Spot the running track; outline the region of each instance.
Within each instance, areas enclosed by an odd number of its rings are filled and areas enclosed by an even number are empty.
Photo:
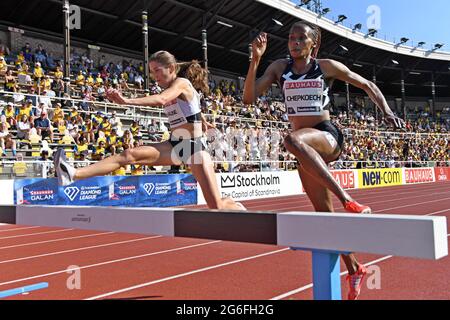
[[[284,247],[242,243],[107,232],[17,225],[0,225],[0,291],[41,282],[49,282],[49,288],[23,295],[15,296],[9,299],[208,299],[216,300],[257,299],[282,299],[295,300],[312,299],[311,253],[290,250]],[[360,299],[450,299],[450,257],[435,261],[362,254],[357,254],[358,259],[365,264],[376,264],[381,270],[381,289],[368,289],[365,284]],[[357,200],[371,206],[375,213],[425,215],[443,215],[450,219],[450,182],[349,191]],[[312,207],[305,196],[294,196],[242,202],[250,210],[312,211]],[[71,274],[67,273],[67,268],[74,265],[80,267],[81,289],[68,290],[66,283]],[[342,272],[343,298],[347,298],[345,275]],[[342,206],[334,199],[336,211],[343,212]],[[346,270],[341,263],[341,272]]]

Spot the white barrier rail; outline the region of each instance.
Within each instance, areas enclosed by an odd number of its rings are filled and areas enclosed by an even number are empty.
[[[151,208],[130,208],[51,206],[17,206],[15,212],[16,224],[47,226],[107,231],[125,232],[206,239],[269,244],[273,245],[288,246],[295,250],[306,250],[312,252],[312,264],[314,284],[314,299],[341,299],[340,276],[340,254],[355,252],[392,255],[425,259],[438,260],[448,255],[447,224],[446,217],[395,215],[363,215],[309,212],[289,212],[285,213],[263,212],[212,211]]]

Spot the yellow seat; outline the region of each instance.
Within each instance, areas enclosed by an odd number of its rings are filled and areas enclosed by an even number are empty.
[[[29,138],[32,148],[32,157],[39,157],[40,155],[40,147],[41,139],[39,135],[30,135]]]
[[[15,162],[13,166],[13,171],[16,176],[26,176],[27,164],[24,162]]]
[[[73,138],[66,132],[62,138],[60,139],[59,144],[66,144],[64,145],[74,144],[75,142]],[[65,147],[66,155],[67,158],[73,159],[74,157],[73,148],[71,147]]]
[[[125,176],[127,171],[127,168],[123,167],[121,167],[111,173],[113,174],[111,175],[116,176]]]

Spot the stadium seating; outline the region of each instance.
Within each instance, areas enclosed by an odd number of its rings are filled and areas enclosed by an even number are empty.
[[[44,146],[53,150],[58,146],[63,146],[68,151],[68,156],[76,160],[88,160],[97,159],[99,144],[102,139],[101,131],[109,133],[114,128],[118,136],[112,143],[106,138],[106,156],[125,148],[157,142],[168,138],[168,123],[161,108],[118,106],[105,100],[104,94],[107,87],[120,88],[124,95],[131,97],[142,95],[141,82],[133,79],[142,78],[141,68],[129,64],[126,60],[121,64],[107,64],[94,66],[93,62],[85,57],[71,57],[72,70],[69,96],[64,94],[61,70],[55,68],[62,63],[57,59],[47,56],[45,66],[41,72],[38,64],[31,61],[22,61],[20,53],[6,58],[8,69],[12,70],[13,82],[0,75],[0,107],[1,121],[7,124],[9,135],[16,142],[17,150],[23,160],[39,160]],[[254,170],[262,167],[285,169],[293,166],[274,165],[269,161],[292,161],[296,160],[282,147],[282,139],[288,133],[289,127],[281,96],[269,93],[259,98],[255,105],[242,104],[242,95],[235,82],[225,79],[220,81],[210,80],[211,94],[202,98],[202,109],[208,121],[216,126],[216,133],[207,137],[208,149],[215,161],[254,161],[257,165],[217,166],[217,170]],[[349,113],[343,106],[332,105],[331,109],[333,120],[344,132],[347,137],[341,159],[333,165],[339,168],[354,168],[362,165],[358,161],[369,161],[378,166],[394,166],[393,161],[405,161],[412,165],[422,165],[431,161],[441,164],[449,163],[450,108],[445,108],[432,117],[425,106],[420,110],[414,110],[408,117],[408,133],[388,133],[380,116],[355,97]],[[30,124],[20,127],[33,128],[33,121],[45,111],[53,129],[54,141],[50,141],[49,134],[40,135],[33,129],[27,135],[19,129],[22,114],[28,114]],[[26,168],[2,141],[1,161],[16,161],[13,166],[13,174],[22,175],[26,173]],[[132,129],[132,141],[124,141],[123,135]],[[153,82],[149,94],[160,92],[160,88]],[[82,136],[87,139],[87,148],[81,145]],[[7,109],[7,103],[12,103],[12,109]]]

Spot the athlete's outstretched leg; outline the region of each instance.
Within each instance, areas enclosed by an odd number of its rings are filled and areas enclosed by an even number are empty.
[[[334,212],[330,191],[308,175],[302,166],[299,166],[298,171],[304,188],[312,204],[317,212]],[[348,298],[352,300],[356,299],[360,292],[363,279],[366,273],[364,266],[358,262],[354,254],[341,255],[341,256],[347,268],[349,275],[347,280],[349,283],[349,289],[350,289]]]
[[[61,185],[67,185],[76,180],[84,179],[95,176],[102,176],[110,173],[124,166],[131,164],[138,164],[169,165],[174,164],[171,155],[172,148],[171,144],[167,142],[158,143],[153,146],[143,146],[131,149],[128,149],[121,153],[110,157],[86,167],[76,169],[67,162],[63,149],[58,149],[54,159],[56,171]]]
[[[204,196],[209,208],[212,209],[221,209],[244,210],[246,209],[241,204],[236,202],[230,198],[222,198],[218,189],[216,179],[216,175],[210,155],[205,151],[199,151],[190,158],[191,162],[189,161],[192,173],[200,185]]]
[[[341,202],[347,211],[358,213],[371,213],[371,209],[367,206],[363,206],[356,202],[352,198],[334,179],[328,168],[326,163],[335,160],[338,156],[340,152],[340,148],[337,144],[333,145],[328,137],[329,133],[310,128],[294,131],[286,137],[284,143],[287,150],[296,156],[302,166],[304,171],[316,180],[320,184],[335,194]]]

